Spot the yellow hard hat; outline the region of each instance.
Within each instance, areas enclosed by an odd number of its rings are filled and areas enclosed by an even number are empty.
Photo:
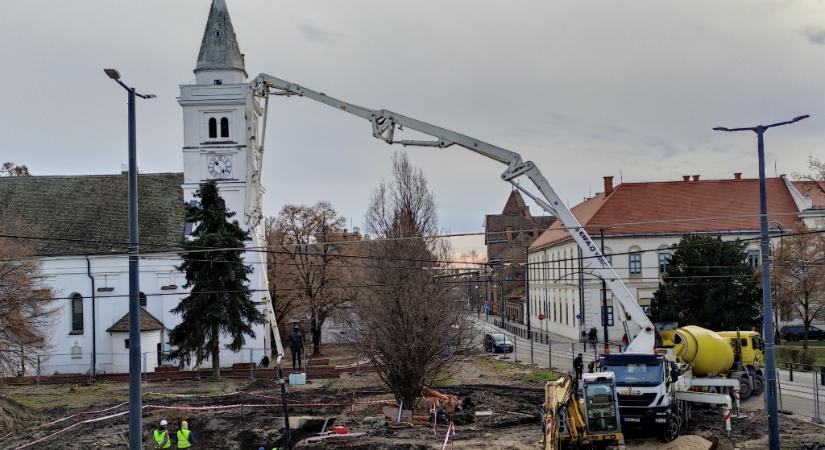
[[[181,422],[181,427],[188,427],[188,422],[184,420],[184,421]]]

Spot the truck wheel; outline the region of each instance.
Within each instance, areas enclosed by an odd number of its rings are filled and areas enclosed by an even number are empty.
[[[680,430],[680,420],[678,415],[671,415],[670,420],[666,427],[662,429],[660,433],[659,440],[664,443],[670,442],[674,440],[679,436]]]
[[[752,395],[761,395],[764,391],[764,377],[760,374],[756,374],[753,380],[753,384]]]
[[[740,399],[743,401],[749,399],[752,394],[752,390],[751,386],[745,378],[740,378]]]

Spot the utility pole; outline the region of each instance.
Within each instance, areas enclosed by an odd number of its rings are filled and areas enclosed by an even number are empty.
[[[751,131],[757,134],[759,173],[760,217],[763,303],[762,307],[763,323],[763,338],[765,345],[765,360],[767,388],[765,392],[767,399],[769,434],[769,449],[774,450],[780,450],[780,442],[777,400],[777,383],[775,357],[775,338],[772,305],[769,234],[768,229],[768,219],[764,156],[764,133],[770,128],[794,123],[809,117],[809,115],[801,115],[789,121],[776,123],[769,125],[759,125],[752,127],[733,128],[719,127],[712,128],[717,131],[735,132],[740,131]]]
[[[138,255],[139,251],[137,181],[135,105],[136,96],[145,99],[155,98],[150,94],[146,95],[137,93],[135,89],[126,85],[121,81],[119,72],[114,69],[104,69],[105,74],[124,88],[128,93],[128,186],[129,254],[129,393],[129,440],[130,448],[134,450],[142,448],[142,408],[141,375],[140,319],[139,308],[139,268]]]
[[[524,270],[526,309],[526,317],[527,337],[530,343],[530,364],[534,364],[534,345],[532,337],[531,324],[532,315],[531,310],[530,285],[529,284],[529,272],[530,268],[529,263],[529,247],[525,249],[525,259]]]
[[[600,277],[602,284],[602,303],[601,314],[600,314],[603,327],[604,345],[604,352],[607,353],[609,352],[609,347],[607,315],[607,294],[606,281]],[[604,255],[604,230],[600,228],[600,244],[601,248],[600,250]],[[611,258],[611,266],[612,264],[612,256]]]

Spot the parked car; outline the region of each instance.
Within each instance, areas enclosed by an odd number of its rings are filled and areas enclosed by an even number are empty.
[[[790,325],[788,326],[784,326],[781,331],[781,336],[783,340],[790,341],[799,341],[804,339],[804,325]],[[815,326],[811,325],[808,330],[808,340],[825,340],[825,331]]]
[[[513,343],[503,334],[497,333],[495,334],[485,334],[484,339],[484,350],[496,353],[502,352],[503,353],[508,353],[513,351]]]

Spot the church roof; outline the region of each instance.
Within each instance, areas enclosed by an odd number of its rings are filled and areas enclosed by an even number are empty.
[[[195,70],[197,72],[204,70],[240,70],[246,75],[243,56],[240,51],[235,32],[230,17],[227,6],[224,0],[213,0],[210,10],[201,45]]]
[[[142,307],[140,307],[140,331],[151,331],[162,330],[166,327],[156,318]],[[110,327],[106,332],[130,332],[129,321],[129,312]]]
[[[36,256],[63,256],[91,254],[125,253],[128,248],[128,182],[126,174],[112,175],[0,177],[0,233],[48,238],[30,240]],[[138,181],[138,215],[141,250],[145,252],[159,252],[179,249],[184,236],[184,222],[185,212],[182,188],[183,177],[182,173],[139,174]]]
[[[519,191],[515,190],[511,190],[510,195],[502,211],[502,215],[519,215],[523,214],[524,208],[527,206],[522,197]]]

